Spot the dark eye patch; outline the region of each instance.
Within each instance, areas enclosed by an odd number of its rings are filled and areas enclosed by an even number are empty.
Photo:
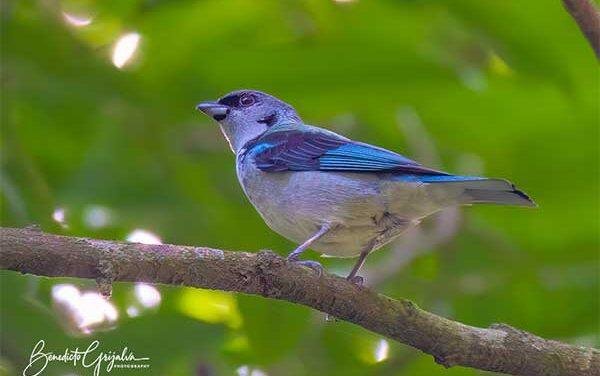
[[[241,96],[240,94],[231,94],[219,100],[218,103],[224,105],[232,107],[238,107]]]
[[[269,127],[273,125],[274,125],[277,120],[277,116],[276,113],[273,113],[257,121],[259,123],[265,124]]]

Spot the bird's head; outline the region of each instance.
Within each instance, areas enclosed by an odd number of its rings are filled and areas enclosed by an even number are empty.
[[[260,136],[273,126],[285,122],[301,122],[300,118],[293,107],[278,99],[263,92],[252,90],[238,90],[225,95],[217,101],[201,102],[196,108],[208,115],[218,122],[234,153],[238,152],[247,142]]]

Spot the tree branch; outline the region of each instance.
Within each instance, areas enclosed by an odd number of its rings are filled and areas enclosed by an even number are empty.
[[[551,340],[547,340],[503,324],[496,324],[486,329],[469,326],[424,311],[408,300],[394,300],[330,274],[317,275],[314,271],[292,263],[269,251],[254,253],[224,251],[202,247],[166,245],[148,245],[52,235],[29,229],[0,228],[0,268],[43,276],[91,278],[96,280],[137,281],[187,286],[260,295],[268,298],[284,300],[313,308],[418,349],[433,356],[437,362],[447,367],[459,365],[519,375],[600,375],[600,351],[590,348],[578,347]]]
[[[596,56],[600,61],[600,13],[594,3],[590,0],[563,0],[563,4],[576,22],[596,54]]]

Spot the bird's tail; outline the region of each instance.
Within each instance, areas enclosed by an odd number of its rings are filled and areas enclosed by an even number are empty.
[[[528,195],[516,188],[513,184],[506,180],[502,179],[493,179],[464,176],[451,176],[432,176],[422,179],[422,181],[441,188],[455,192],[457,201],[461,204],[484,203],[532,207],[538,206]]]

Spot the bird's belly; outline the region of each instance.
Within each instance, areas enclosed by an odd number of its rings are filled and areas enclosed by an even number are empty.
[[[327,223],[333,226],[332,230],[310,246],[311,249],[329,255],[340,257],[349,257],[358,255],[365,247],[374,242],[374,248],[379,248],[410,226],[419,217],[419,213],[397,213],[398,204],[385,190],[380,178],[376,175],[349,173],[333,173],[318,171],[288,172],[263,172],[249,163],[241,163],[238,169],[238,176],[246,195],[271,229],[295,243],[302,243],[317,232],[322,225]]]

